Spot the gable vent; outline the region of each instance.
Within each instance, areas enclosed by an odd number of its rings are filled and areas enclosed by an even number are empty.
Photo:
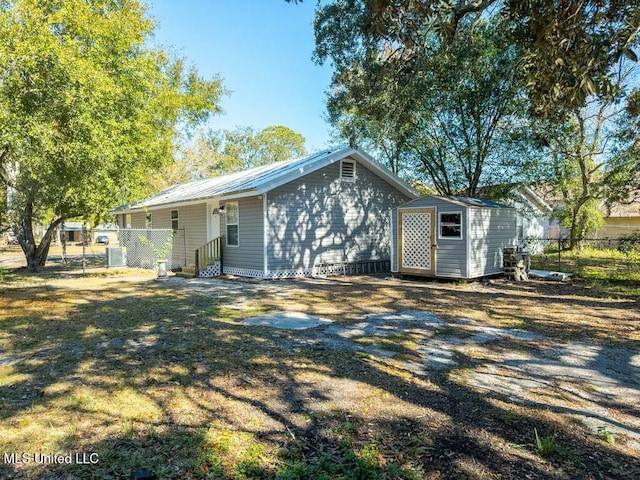
[[[347,181],[351,182],[355,181],[355,161],[351,160],[341,160],[341,171],[340,173],[342,181]]]

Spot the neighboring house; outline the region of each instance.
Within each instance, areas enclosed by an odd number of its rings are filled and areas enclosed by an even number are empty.
[[[79,221],[68,221],[61,224],[61,229],[60,233],[66,242],[71,243],[78,243],[82,242],[83,222]],[[100,224],[93,228],[86,224],[87,239],[91,239],[89,243],[93,243],[98,235],[107,235],[111,241],[117,240],[118,225],[114,224]]]
[[[594,237],[598,239],[610,238],[615,239],[629,234],[633,232],[640,231],[640,200],[628,205],[615,205],[605,210],[605,226],[595,232]]]
[[[272,164],[229,175],[178,185],[164,190],[154,196],[119,207],[111,212],[118,215],[120,226],[124,228],[149,228],[184,229],[188,264],[195,264],[195,251],[204,252],[203,248],[223,236],[222,273],[261,278],[282,278],[328,273],[344,268],[345,264],[361,262],[388,262],[390,257],[389,234],[389,211],[401,204],[418,196],[414,190],[367,154],[359,150],[346,148],[337,150],[327,150],[302,158]]]
[[[508,184],[510,185],[498,185],[485,187],[480,190],[479,195],[480,197],[503,203],[516,209],[518,215],[517,228],[518,240],[521,241],[529,239],[543,239],[550,238],[549,227],[552,222],[551,217],[554,209],[532,188],[524,185]]]
[[[549,205],[532,189],[526,186],[520,186],[514,190],[510,200],[504,203],[515,208],[518,214],[517,227],[518,241],[524,241],[530,239],[545,239],[549,238],[550,219],[554,209]]]
[[[62,227],[61,234],[65,242],[70,243],[82,242],[83,222],[73,221],[63,222]]]
[[[515,246],[517,242],[517,214],[514,208],[491,201],[465,197],[428,195],[399,206],[391,212],[391,231],[392,247],[391,270],[400,274],[417,275],[435,277],[470,279],[503,273],[503,251],[505,247]]]

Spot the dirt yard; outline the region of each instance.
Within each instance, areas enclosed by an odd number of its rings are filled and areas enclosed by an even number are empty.
[[[533,282],[514,284],[499,279],[466,283],[356,276],[290,281],[209,280],[172,278],[160,283],[145,271],[92,269],[87,277],[71,267],[56,267],[36,278],[14,270],[4,270],[0,292],[0,454],[27,453],[28,463],[2,455],[0,478],[129,478],[132,472],[153,471],[159,478],[396,479],[640,479],[640,284],[611,285],[577,280],[564,284]],[[275,312],[301,312],[328,321],[314,328],[295,330],[245,325],[247,319]],[[96,462],[46,463],[37,454],[95,454]]]

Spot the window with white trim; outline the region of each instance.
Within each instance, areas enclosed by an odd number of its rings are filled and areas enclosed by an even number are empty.
[[[179,214],[178,210],[171,210],[170,214],[171,222],[171,227],[173,231],[177,231],[179,228]]]
[[[462,239],[462,212],[439,212],[439,239]]]
[[[340,175],[341,181],[351,182],[355,182],[355,175],[356,165],[355,161],[351,160],[342,160],[340,166]]]
[[[237,202],[231,202],[225,204],[226,224],[226,246],[239,246],[239,208]]]
[[[145,218],[145,228],[149,228],[148,229],[152,228],[153,224],[152,217],[152,213],[146,213]]]

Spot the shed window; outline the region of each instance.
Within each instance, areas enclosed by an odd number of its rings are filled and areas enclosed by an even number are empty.
[[[172,230],[177,231],[179,228],[179,214],[178,210],[171,210],[170,214],[171,216],[171,226]]]
[[[355,181],[355,161],[349,160],[341,160],[341,168],[340,175],[342,181],[353,182]]]
[[[131,228],[132,222],[131,218],[131,214],[124,214],[123,217],[123,228],[127,228],[125,229]]]
[[[226,246],[239,246],[239,208],[237,202],[225,203],[226,221]]]
[[[453,213],[439,213],[439,238],[462,239],[462,216],[461,212],[457,212]]]
[[[147,213],[145,216],[145,228],[152,228],[153,224],[152,218],[152,214],[151,213]]]

